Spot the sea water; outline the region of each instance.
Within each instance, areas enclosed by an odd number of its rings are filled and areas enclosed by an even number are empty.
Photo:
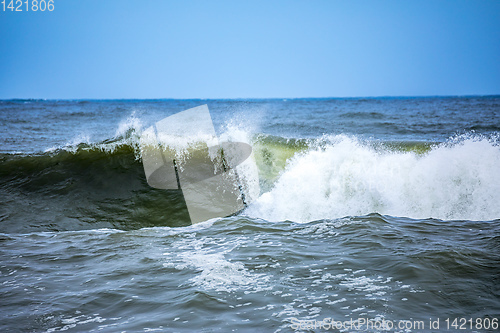
[[[0,330],[16,332],[138,332],[146,331],[185,332],[281,332],[364,331],[369,332],[500,331],[500,96],[474,96],[462,97],[230,100],[0,100]],[[138,142],[142,130],[169,115],[207,103],[220,139],[250,143],[259,172],[260,194],[241,214],[191,225],[180,192],[155,189],[147,186]]]

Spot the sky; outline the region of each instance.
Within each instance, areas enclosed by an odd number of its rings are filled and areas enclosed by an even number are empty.
[[[0,6],[0,99],[21,98],[69,99],[224,98],[272,98],[461,95],[487,95],[500,94],[500,1],[428,0],[388,1],[216,1],[116,0],[54,0],[54,11],[13,12]]]

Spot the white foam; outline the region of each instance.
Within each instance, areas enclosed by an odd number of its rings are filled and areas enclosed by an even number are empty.
[[[113,137],[103,142],[94,142],[92,133],[80,133],[63,145],[55,146],[45,149],[45,152],[56,152],[60,150],[69,151],[67,152],[75,153],[80,149],[84,150],[97,149],[106,152],[111,153],[121,146],[128,145],[132,147],[136,154],[136,159],[140,158],[139,138],[143,125],[141,119],[137,118],[134,111],[132,114],[126,118],[120,121]]]
[[[127,137],[130,132],[133,131],[139,131],[142,129],[143,125],[141,119],[136,116],[135,112],[131,112],[133,113],[128,117],[120,122],[114,136],[115,138],[122,137]]]
[[[449,142],[436,147],[424,155],[413,152],[398,152],[376,149],[355,139],[343,136],[334,136],[326,146],[313,148],[292,158],[271,191],[264,194],[246,210],[247,215],[274,221],[289,220],[303,222],[321,219],[329,219],[347,216],[363,215],[376,212],[389,215],[422,218],[488,220],[500,218],[500,150],[496,141],[490,138],[476,137],[470,135],[453,139]]]
[[[178,241],[172,246],[183,251],[174,258],[170,257],[170,253],[165,254],[168,261],[162,265],[167,268],[174,268],[178,270],[193,269],[199,271],[189,281],[190,284],[200,287],[206,290],[210,290],[230,292],[243,289],[247,291],[254,292],[267,288],[267,284],[269,277],[259,273],[254,273],[247,270],[242,262],[229,260],[225,257],[232,249],[227,249],[223,250],[211,249],[205,246],[207,244],[213,244],[216,240],[208,238],[202,238],[198,239],[189,237]]]

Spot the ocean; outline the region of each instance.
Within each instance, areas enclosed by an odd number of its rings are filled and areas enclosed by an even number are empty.
[[[0,331],[5,332],[398,332],[500,332],[500,96],[473,96],[465,97],[436,97],[198,100],[0,100]],[[207,103],[219,138],[251,144],[258,171],[259,194],[247,208],[235,216],[213,219],[191,226],[184,199],[178,191],[154,189],[146,183],[139,142],[141,131],[167,116]]]

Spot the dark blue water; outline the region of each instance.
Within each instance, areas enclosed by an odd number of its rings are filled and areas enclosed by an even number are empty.
[[[252,132],[294,138],[316,138],[324,134],[346,134],[381,140],[397,140],[444,141],[455,134],[473,131],[485,134],[497,133],[500,129],[500,96],[488,96],[484,97],[434,97],[412,98],[375,98],[263,100],[110,100],[70,101],[18,100],[0,101],[0,122],[5,130],[0,133],[2,152],[36,152],[69,143],[98,142],[115,136],[120,126],[133,126],[132,120],[145,126],[168,115],[203,104],[208,104],[216,129],[220,132],[227,123],[236,123]]]
[[[500,331],[500,150],[498,142],[500,127],[500,96],[474,97],[376,98],[265,100],[206,100],[0,101],[0,330],[16,332],[163,331],[167,332],[218,331],[322,332],[334,323],[351,323],[333,327],[332,331],[355,332]],[[216,219],[190,226],[185,206],[177,193],[149,188],[142,166],[138,141],[142,130],[164,117],[201,104],[208,104],[218,135],[252,144],[259,172],[260,196],[238,216]]]

